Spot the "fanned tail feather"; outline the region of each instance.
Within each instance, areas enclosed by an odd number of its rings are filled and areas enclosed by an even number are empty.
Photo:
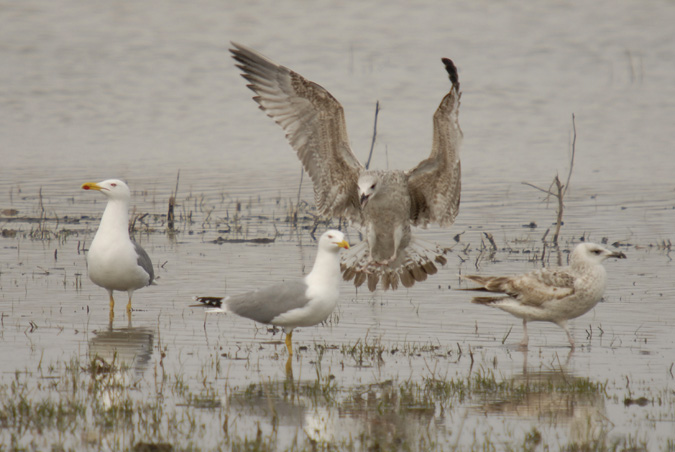
[[[380,283],[383,290],[395,290],[399,288],[399,284],[407,288],[411,287],[417,282],[425,281],[429,275],[435,275],[438,271],[437,264],[444,265],[448,262],[445,255],[449,250],[424,242],[417,238],[413,238],[409,244],[394,262],[384,265],[371,261],[367,242],[363,241],[351,248],[349,252],[344,254],[341,265],[344,280],[349,281],[353,279],[355,287],[359,287],[367,282],[367,286],[370,291],[375,291]]]
[[[489,291],[487,292],[501,292],[505,293],[508,292],[508,285],[510,278],[506,277],[485,276],[475,275],[464,275],[463,278],[470,280],[480,285],[480,287],[463,289],[461,290]]]
[[[480,285],[479,287],[458,289],[465,291],[492,292],[499,292],[498,288],[494,286],[496,280],[498,282],[497,286],[500,286],[503,278],[497,277],[474,275],[463,275],[461,278],[470,280]],[[497,307],[499,302],[511,298],[507,295],[503,295],[501,296],[477,296],[472,298],[471,303]]]

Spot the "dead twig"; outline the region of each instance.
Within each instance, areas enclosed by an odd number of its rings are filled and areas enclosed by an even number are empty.
[[[494,238],[492,234],[488,232],[484,232],[485,237],[486,237],[490,244],[492,248],[492,251],[496,251],[497,249],[496,242],[495,244]]]
[[[563,223],[564,203],[564,198],[568,190],[573,169],[576,150],[576,135],[575,115],[572,114],[573,135],[571,156],[568,174],[565,184],[563,184],[557,174],[556,175],[548,189],[542,188],[528,182],[522,182],[523,184],[534,188],[547,194],[546,201],[551,197],[557,198],[558,203],[557,212],[556,227],[552,239],[552,244],[557,245],[561,227]],[[548,230],[542,239],[545,240],[545,236],[548,234]],[[555,185],[555,191],[553,188]]]
[[[575,116],[576,115],[572,114],[573,137],[572,144],[572,153],[570,161],[570,166],[565,186],[564,193],[565,194],[569,186],[575,158],[576,146],[576,141],[577,135],[576,131]]]
[[[171,232],[175,231],[175,225],[174,206],[175,208],[177,194],[179,183],[180,170],[178,170],[175,189],[169,199],[169,204],[167,218],[167,227]]]
[[[374,118],[374,126],[373,133],[370,150],[368,158],[365,166],[366,170],[368,170],[373,152],[377,134],[377,123],[379,111],[379,99],[376,103],[375,113]]]

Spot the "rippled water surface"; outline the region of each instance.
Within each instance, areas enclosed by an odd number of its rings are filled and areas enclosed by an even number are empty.
[[[17,371],[40,386],[74,358],[84,363],[95,356],[128,363],[133,398],[157,398],[159,375],[179,376],[189,394],[209,393],[211,405],[199,404],[176,389],[160,403],[196,420],[202,429],[178,441],[165,432],[146,438],[150,442],[174,442],[177,449],[234,447],[223,438],[276,435],[270,449],[285,449],[298,444],[450,450],[537,446],[560,447],[597,441],[663,450],[675,443],[674,367],[675,361],[675,272],[670,245],[675,233],[674,121],[675,5],[670,1],[638,2],[430,2],[416,6],[377,1],[365,3],[247,2],[52,2],[0,2],[0,76],[0,349],[4,406]],[[463,189],[460,214],[452,228],[417,231],[424,238],[452,247],[448,264],[429,280],[410,289],[370,294],[343,283],[340,305],[327,325],[297,329],[291,381],[286,372],[286,352],[280,334],[233,316],[208,317],[191,303],[191,296],[235,293],[307,272],[315,253],[312,189],[308,177],[300,184],[300,164],[277,126],[256,108],[228,53],[229,40],[244,43],[326,87],[344,105],[353,151],[365,162],[371,142],[375,101],[381,103],[372,167],[409,169],[429,153],[432,114],[449,85],[439,58],[450,57],[457,63],[463,92],[461,104]],[[523,181],[547,189],[556,174],[567,180],[575,124],[575,160],[565,203],[561,261],[580,239],[620,246],[629,259],[606,262],[609,283],[604,302],[571,324],[579,348],[570,353],[563,330],[551,324],[531,324],[529,353],[517,350],[523,326],[506,313],[471,304],[458,279],[462,273],[509,274],[541,267],[544,235],[556,220],[555,202]],[[87,280],[85,254],[105,205],[101,195],[80,190],[81,183],[115,177],[129,181],[138,239],[154,260],[159,285],[136,292],[131,320],[118,302],[115,320],[109,323],[107,293]],[[481,378],[507,385],[606,385],[605,390],[560,393],[553,389],[508,396],[480,385]],[[81,431],[61,439],[66,448],[130,448],[139,438],[115,439],[104,431],[91,439]],[[460,380],[475,382],[466,394],[429,400],[428,385]],[[3,428],[0,437],[6,445],[48,447],[52,441],[31,428],[18,438]],[[164,217],[179,171],[177,233],[167,233]],[[218,239],[274,238],[273,243],[217,243]],[[548,249],[542,263],[556,266],[557,256]],[[300,201],[300,222],[288,221]],[[349,229],[350,242],[358,242],[358,232]],[[491,234],[498,248],[493,251],[485,233]],[[104,401],[115,407],[115,392]]]

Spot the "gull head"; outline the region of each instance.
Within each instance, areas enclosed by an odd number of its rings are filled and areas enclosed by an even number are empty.
[[[612,251],[600,245],[593,243],[582,243],[577,245],[572,254],[570,259],[572,263],[577,262],[589,262],[599,264],[609,258],[625,259],[626,255],[620,251]]]
[[[381,185],[381,181],[379,177],[375,174],[371,173],[367,173],[360,176],[358,180],[358,191],[360,200],[361,208],[363,209],[371,198],[377,193]]]
[[[110,179],[98,183],[90,182],[84,183],[81,188],[85,190],[95,190],[100,191],[110,199],[128,201],[131,196],[129,188],[123,181],[115,179]]]
[[[340,231],[336,230],[329,230],[322,234],[319,240],[319,249],[333,252],[337,253],[341,248],[349,249],[349,245],[345,238],[344,234]]]

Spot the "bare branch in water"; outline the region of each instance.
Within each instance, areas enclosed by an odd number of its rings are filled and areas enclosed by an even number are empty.
[[[552,243],[557,246],[561,227],[563,223],[564,203],[564,197],[568,190],[573,169],[576,151],[576,135],[575,115],[572,114],[573,135],[572,146],[572,152],[570,160],[569,170],[565,184],[562,184],[557,173],[548,189],[544,189],[528,182],[521,182],[524,184],[547,194],[546,200],[552,196],[558,199],[557,217],[555,233],[553,234]],[[547,231],[542,240],[545,240],[546,234],[548,234],[548,229]],[[555,185],[555,191],[552,190]]]
[[[175,216],[174,211],[179,184],[180,170],[178,170],[177,174],[175,190],[172,194],[169,199],[169,203],[167,217],[167,227],[169,231],[174,231],[175,221]]]
[[[572,113],[573,136],[572,145],[572,153],[570,162],[570,166],[567,179],[564,188],[563,196],[565,194],[568,188],[570,183],[570,179],[572,174],[575,157],[576,147],[576,137],[577,139],[575,120],[575,115]]]

